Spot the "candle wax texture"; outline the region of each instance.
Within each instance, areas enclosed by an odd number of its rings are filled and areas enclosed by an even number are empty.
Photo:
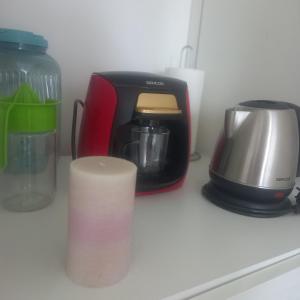
[[[115,284],[127,274],[130,262],[131,246],[131,229],[134,205],[136,177],[137,167],[132,163],[123,159],[111,157],[102,157],[86,157],[75,160],[71,163],[70,171],[68,234],[68,248],[66,268],[67,274],[74,282],[85,286],[98,287]]]

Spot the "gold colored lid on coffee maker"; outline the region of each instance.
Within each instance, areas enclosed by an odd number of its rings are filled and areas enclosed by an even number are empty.
[[[181,114],[182,112],[183,111],[179,109],[175,96],[171,94],[148,93],[141,93],[138,97],[138,99],[136,109],[137,112],[145,114]]]

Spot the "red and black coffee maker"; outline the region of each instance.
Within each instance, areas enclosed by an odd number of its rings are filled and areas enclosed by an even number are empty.
[[[137,189],[137,194],[147,194],[168,191],[181,187],[183,183],[187,169],[189,160],[190,130],[190,117],[187,86],[184,81],[147,73],[129,72],[108,72],[104,73],[94,73],[91,77],[88,91],[85,103],[79,100],[75,101],[73,115],[72,140],[72,154],[73,158],[79,157],[105,155],[120,157],[133,161],[138,166]],[[79,136],[79,140],[76,154],[75,135],[78,103],[84,107]]]

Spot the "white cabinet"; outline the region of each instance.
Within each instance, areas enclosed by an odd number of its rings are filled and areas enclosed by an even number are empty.
[[[229,299],[230,300],[253,300],[251,299],[260,300],[300,300],[300,267],[296,268],[296,269],[286,273],[279,276],[274,279],[268,281]]]
[[[297,255],[280,263],[273,265],[234,281],[197,296],[190,298],[192,300],[222,300],[226,299],[233,300],[275,300],[300,299],[300,267],[296,267],[300,265],[300,255]],[[291,298],[285,297],[277,298],[288,291],[288,297],[297,296],[299,298]],[[267,294],[270,298],[265,298]],[[273,293],[277,290],[277,294]]]
[[[84,288],[74,284],[65,276],[64,265],[67,231],[67,199],[69,166],[70,158],[62,158],[59,167],[58,190],[54,203],[42,210],[30,213],[12,213],[0,209],[0,298],[4,300],[51,300],[55,299],[74,300],[162,300],[180,300],[202,294],[193,299],[225,299],[248,289],[275,276],[300,265],[297,256],[300,252],[300,216],[289,215],[273,219],[260,219],[242,216],[220,209],[201,196],[201,186],[208,181],[208,158],[203,158],[198,162],[191,163],[187,181],[183,188],[177,191],[151,196],[136,198],[133,253],[131,268],[126,278],[116,285],[101,289]]]

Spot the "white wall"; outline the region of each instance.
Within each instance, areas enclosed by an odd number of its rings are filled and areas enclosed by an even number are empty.
[[[204,8],[202,29],[198,64],[200,68],[206,71],[206,79],[200,117],[198,145],[201,153],[211,153],[223,122],[225,108],[230,107],[241,101],[249,99],[270,99],[287,100],[300,105],[300,0],[206,0]]]
[[[62,148],[64,153],[69,153],[72,102],[76,98],[85,98],[89,77],[92,72],[96,71],[121,70],[134,70],[156,72],[160,72],[168,65],[175,64],[178,60],[180,49],[186,44],[191,0],[153,0],[149,1],[143,0],[53,0],[49,1],[33,0],[0,0],[0,27],[14,28],[32,31],[44,35],[49,41],[49,52],[60,64],[63,77],[63,111],[62,134]]]

